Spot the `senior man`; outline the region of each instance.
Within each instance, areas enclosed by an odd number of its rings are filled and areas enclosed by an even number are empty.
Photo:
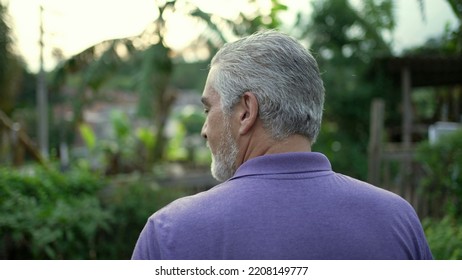
[[[206,117],[202,133],[212,153],[211,174],[222,183],[207,191],[177,200],[152,215],[141,233],[133,254],[132,259],[399,259],[431,259],[432,256],[419,220],[413,208],[405,200],[394,194],[366,183],[333,171],[329,161],[323,154],[312,152],[311,148],[320,130],[324,99],[324,88],[315,59],[304,47],[291,37],[276,31],[263,31],[225,45],[213,58],[202,98]]]

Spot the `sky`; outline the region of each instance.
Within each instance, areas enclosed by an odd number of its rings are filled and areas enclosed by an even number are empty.
[[[56,60],[52,58],[52,50],[56,48],[60,49],[66,58],[71,56],[95,44],[105,40],[138,35],[157,17],[154,0],[0,0],[9,5],[10,21],[18,53],[24,58],[30,70],[35,71],[39,68],[39,6],[43,5],[45,9],[44,14],[45,69],[50,69],[56,64]],[[430,38],[442,33],[447,23],[455,27],[456,19],[449,7],[446,0],[423,0],[425,9],[425,22],[422,18],[418,0],[395,0],[397,27],[392,35],[395,50],[397,53],[404,48],[420,45]],[[173,20],[174,26],[167,39],[171,48],[179,50],[185,48],[194,35],[194,24],[191,20],[179,16]],[[245,6],[246,0],[191,0],[207,12],[214,12],[223,17],[232,18],[236,16],[240,8]],[[289,11],[283,15],[283,21],[290,22],[293,18],[294,12],[301,9],[310,11],[310,4],[308,0],[286,0],[283,2],[289,6]],[[257,0],[266,4],[269,0]]]

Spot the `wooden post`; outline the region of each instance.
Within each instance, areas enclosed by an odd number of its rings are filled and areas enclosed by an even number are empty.
[[[368,153],[368,182],[374,185],[380,186],[380,176],[382,156],[382,145],[383,147],[382,139],[384,120],[384,101],[380,99],[374,99],[371,105],[371,112],[370,131]]]
[[[41,155],[44,159],[48,159],[48,143],[49,139],[48,130],[48,101],[45,71],[44,70],[44,39],[43,14],[44,10],[43,6],[40,6],[40,36],[39,40],[40,52],[40,67],[39,72],[37,78],[37,109],[38,131],[38,141]]]

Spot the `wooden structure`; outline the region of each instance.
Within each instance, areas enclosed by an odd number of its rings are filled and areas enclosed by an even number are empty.
[[[462,56],[451,57],[433,56],[414,56],[410,57],[387,57],[378,59],[375,63],[375,71],[380,71],[390,77],[401,90],[401,106],[402,110],[401,127],[401,143],[383,143],[383,137],[385,106],[383,100],[374,100],[371,107],[371,118],[369,152],[369,160],[368,181],[374,184],[390,190],[400,195],[413,204],[421,216],[426,216],[428,205],[421,202],[417,192],[420,168],[414,160],[414,148],[413,133],[417,131],[418,126],[413,114],[412,89],[417,87],[462,86]],[[460,117],[457,121],[462,121],[462,98],[458,98],[458,104],[454,104],[454,114]]]
[[[411,96],[412,88],[421,87],[455,86],[458,85],[462,86],[462,56],[453,57],[431,56],[415,56],[411,57],[404,57],[400,58],[396,57],[383,58],[378,60],[378,67],[382,68],[393,80],[397,84],[401,86],[401,91],[403,111],[402,122],[402,145],[405,147],[410,147],[412,140],[413,120]]]
[[[14,165],[18,166],[23,163],[24,159],[23,149],[29,153],[36,161],[45,166],[47,164],[38,150],[35,145],[18,123],[14,123],[4,112],[0,110],[0,132],[1,142],[2,146],[6,146],[5,150],[9,150],[7,152],[11,154],[11,160]],[[6,159],[2,159],[2,161]]]

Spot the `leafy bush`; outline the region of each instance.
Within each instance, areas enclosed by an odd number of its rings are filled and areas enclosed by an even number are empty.
[[[160,188],[151,180],[135,174],[109,178],[103,178],[97,174],[88,172],[84,169],[74,169],[64,173],[52,169],[46,170],[36,165],[27,169],[19,170],[8,168],[0,168],[0,259],[129,259],[140,232],[151,214],[173,200],[192,192],[176,188]]]
[[[100,254],[100,258],[109,259],[130,259],[135,245],[140,233],[151,214],[177,198],[190,194],[188,191],[176,188],[160,188],[156,183],[151,180],[147,180],[137,174],[114,177],[111,181],[111,187],[107,189],[107,193],[102,198],[106,206],[110,211],[114,218],[111,224],[111,231],[105,233],[99,246]]]
[[[443,205],[439,208],[445,212],[439,214],[436,210],[430,215],[439,216],[449,215],[453,217],[462,217],[462,129],[458,131],[444,135],[435,143],[423,142],[417,149],[416,160],[422,164],[424,171],[424,175],[421,182],[421,193],[427,195],[430,203],[434,205]]]
[[[420,194],[428,198],[428,202],[431,210],[429,214],[431,218],[426,218],[422,222],[429,245],[435,259],[462,259],[462,130],[457,131],[443,136],[435,143],[424,142],[418,146],[416,156],[417,161],[421,163],[423,167],[424,173],[421,183]]]
[[[441,220],[432,219],[428,218],[423,221],[423,225],[428,242],[435,259],[444,260],[448,260],[453,259],[462,260],[462,224],[461,220],[452,219],[454,218],[447,216]]]
[[[97,195],[104,185],[104,181],[93,174],[80,170],[75,170],[62,174],[55,170],[46,170],[40,167],[34,167],[22,171],[6,168],[0,168],[0,229],[1,243],[0,258],[5,259],[79,259],[96,258],[96,250],[97,236],[99,231],[109,230],[109,223],[112,218],[109,212],[102,207]]]

